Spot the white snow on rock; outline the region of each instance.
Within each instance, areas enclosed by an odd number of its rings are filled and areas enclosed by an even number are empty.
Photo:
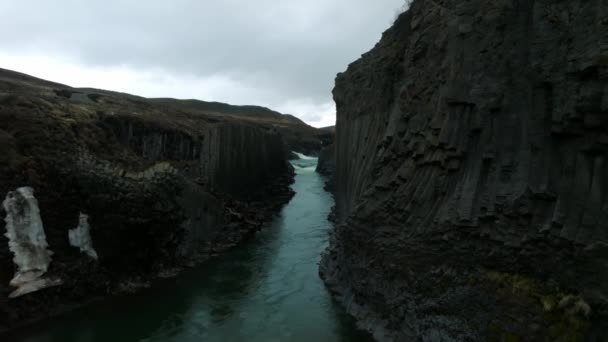
[[[92,243],[92,239],[90,233],[90,226],[88,222],[88,215],[80,212],[79,220],[79,224],[76,228],[71,230],[68,232],[70,244],[71,246],[80,248],[80,251],[87,254],[90,257],[96,260],[98,259],[97,253],[94,249]]]
[[[17,267],[15,274],[9,285],[17,289],[8,296],[12,298],[36,291],[44,288],[61,284],[61,279],[43,279],[42,276],[47,272],[53,252],[49,250],[41,218],[39,212],[38,202],[34,196],[34,190],[30,187],[22,187],[14,191],[9,192],[3,202],[3,206],[7,214],[5,219],[7,231],[5,235],[9,240],[9,249],[14,255],[13,260]]]
[[[17,288],[16,290],[9,294],[8,298],[14,298],[46,288],[63,284],[62,280],[55,278],[41,278],[26,283]]]

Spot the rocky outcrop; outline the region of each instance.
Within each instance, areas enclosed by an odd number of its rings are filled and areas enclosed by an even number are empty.
[[[331,145],[324,147],[319,154],[318,162],[316,170],[319,173],[326,176],[332,176],[335,171],[335,147],[333,143]]]
[[[599,340],[605,336],[608,301],[608,174],[605,161],[608,156],[608,41],[607,3],[600,1],[478,1],[416,0],[383,36],[381,42],[337,77],[334,97],[337,105],[336,152],[336,194],[338,222],[321,265],[321,276],[362,325],[374,331],[378,340],[471,341],[540,340],[562,341]]]
[[[330,187],[332,182],[333,175],[335,171],[335,126],[330,126],[318,129],[323,132],[325,136],[323,147],[320,152],[318,158],[318,162],[316,170],[319,173],[327,177],[327,182]]]
[[[327,143],[327,139],[331,139],[331,134],[323,129],[317,129],[308,125],[304,122],[293,115],[280,113],[264,107],[256,106],[239,106],[216,102],[209,102],[197,100],[181,100],[166,98],[149,99],[154,103],[169,106],[175,108],[186,109],[190,111],[204,113],[209,116],[224,118],[228,117],[237,118],[242,121],[252,122],[260,126],[274,129],[280,132],[286,144],[287,151],[297,151],[306,155],[317,156],[322,146]]]
[[[280,133],[271,127],[229,117],[223,118],[162,106],[140,97],[110,92],[76,89],[0,69],[0,193],[5,194],[19,187],[28,186],[34,188],[49,249],[53,251],[53,258],[44,276],[50,279],[61,279],[62,284],[13,299],[6,298],[14,288],[9,285],[14,268],[7,238],[0,241],[0,332],[33,319],[43,318],[63,309],[99,297],[144,286],[154,279],[175,274],[179,270],[212,257],[251,236],[292,196],[293,169],[286,159],[285,143]],[[0,223],[0,231],[5,231],[5,225]]]

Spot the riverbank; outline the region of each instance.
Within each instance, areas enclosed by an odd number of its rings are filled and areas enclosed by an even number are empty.
[[[327,247],[328,233],[331,228],[327,216],[333,204],[333,197],[323,189],[325,179],[315,173],[316,159],[301,159],[292,161],[295,171],[295,181],[291,188],[296,194],[272,222],[264,227],[253,239],[202,265],[188,270],[175,278],[165,280],[135,295],[115,297],[57,317],[6,337],[12,341],[40,342],[45,341],[164,341],[256,341],[265,342],[274,340],[305,341],[339,341],[368,342],[371,337],[357,330],[353,321],[331,298],[317,274],[317,265],[321,252]]]
[[[0,236],[0,332],[55,315],[59,312],[97,298],[135,292],[149,285],[154,279],[174,276],[179,271],[222,253],[249,238],[274,216],[292,196],[293,168],[288,161],[288,145],[280,131],[293,129],[314,135],[314,129],[292,117],[273,112],[257,116],[255,112],[227,114],[154,101],[132,95],[94,89],[77,89],[0,68],[0,194],[6,197],[0,230],[13,233]]]

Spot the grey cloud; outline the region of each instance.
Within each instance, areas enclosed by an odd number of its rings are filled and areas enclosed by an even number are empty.
[[[301,115],[300,118],[306,121],[315,122],[320,121],[322,118],[322,116],[318,114],[303,114],[305,115]]]
[[[334,76],[362,53],[370,49],[390,23],[396,9],[402,6],[404,0],[312,0],[302,1],[268,0],[249,1],[241,0],[208,1],[196,0],[152,1],[131,0],[81,1],[76,0],[48,1],[21,0],[13,2],[4,0],[5,4],[0,4],[0,29],[3,33],[2,46],[5,51],[35,51],[68,55],[86,66],[110,66],[123,65],[133,69],[159,68],[176,77],[193,77],[204,78],[216,75],[227,75],[236,81],[267,89],[275,94],[276,104],[303,97],[319,104],[330,102]]]

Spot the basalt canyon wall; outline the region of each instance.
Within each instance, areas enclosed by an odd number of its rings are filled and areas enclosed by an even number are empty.
[[[372,330],[379,341],[604,341],[607,333],[608,278],[608,3],[602,0],[582,1],[503,0],[491,1],[414,0],[409,10],[399,16],[377,45],[337,77],[334,95],[337,106],[336,149],[336,178],[337,223],[319,270],[329,287],[363,327]]]
[[[331,178],[335,171],[335,146],[334,142],[335,138],[335,126],[328,127],[320,128],[321,131],[325,132],[327,138],[319,154],[318,158],[318,162],[316,170],[319,173],[329,178],[331,184]]]
[[[326,176],[332,176],[335,171],[335,144],[331,144],[321,149],[316,170],[319,173]]]
[[[256,232],[292,195],[293,168],[288,162],[288,145],[277,127],[285,127],[281,117],[275,125],[272,118],[256,119],[255,112],[245,119],[223,113],[196,110],[130,95],[92,89],[78,89],[0,69],[0,194],[6,195],[7,221],[0,221],[0,332],[98,297],[144,287],[154,278],[172,276],[181,269],[214,256]],[[19,270],[14,267],[12,250],[23,250],[35,245],[47,255],[44,263],[15,256]],[[17,271],[26,274],[33,282],[17,293],[9,283]],[[37,211],[44,227],[43,233],[31,218]],[[319,132],[311,131],[301,135],[312,142]],[[17,235],[3,235],[9,223]],[[45,289],[20,296],[34,287]],[[34,236],[22,235],[31,230]],[[33,269],[30,264],[45,266]],[[21,225],[14,230],[14,221]],[[13,241],[9,251],[9,237]]]
[[[332,138],[332,132],[325,129],[317,129],[308,125],[299,119],[292,115],[286,114],[282,114],[267,108],[258,106],[238,106],[215,102],[208,102],[197,100],[181,100],[162,98],[156,98],[149,101],[178,108],[184,108],[194,112],[201,111],[205,113],[213,113],[221,115],[224,117],[231,117],[243,121],[253,121],[260,126],[272,128],[280,132],[287,146],[288,151],[296,151],[308,155],[316,156],[322,147],[330,142]]]

